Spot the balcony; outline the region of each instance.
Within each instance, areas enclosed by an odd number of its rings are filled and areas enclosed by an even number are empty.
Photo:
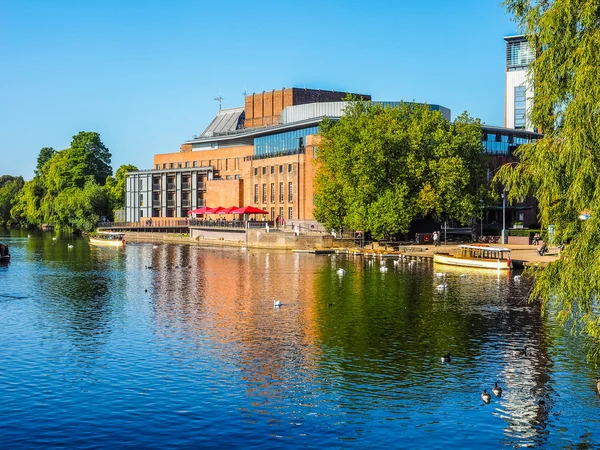
[[[176,187],[175,183],[167,183],[167,190],[175,190],[176,188]]]
[[[189,207],[191,202],[190,201],[189,199],[182,199],[181,202],[181,206],[184,207]]]
[[[190,188],[190,183],[188,182],[183,182],[182,185],[182,190],[189,190]]]
[[[206,206],[206,201],[203,199],[197,199],[197,207],[201,207]]]
[[[197,186],[198,190],[206,190],[206,187],[204,182],[198,182]]]
[[[176,205],[176,204],[175,200],[167,200],[167,207],[175,207]]]
[[[158,200],[153,200],[152,202],[152,206],[155,208],[157,208],[161,206],[161,204],[160,199]]]
[[[159,183],[157,184],[153,184],[153,189],[154,191],[158,191],[161,190],[161,187]]]

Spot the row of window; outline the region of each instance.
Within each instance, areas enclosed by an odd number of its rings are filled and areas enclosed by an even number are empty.
[[[303,151],[305,138],[309,135],[313,135],[318,133],[318,125],[300,130],[286,132],[260,137],[254,139],[254,155],[260,157],[266,157],[290,154],[294,154]]]
[[[265,176],[269,173],[274,176],[277,170],[279,174],[283,174],[285,171],[283,167],[287,165],[287,172],[292,174],[293,170],[293,164],[283,164],[278,166],[272,166],[254,167],[254,176],[257,177],[261,174]]]
[[[280,181],[279,186],[279,203],[284,203],[285,194],[284,191],[284,183]],[[288,203],[293,202],[293,183],[288,181]],[[270,183],[270,203],[275,203],[275,183]],[[267,185],[265,182],[262,186],[262,202],[263,204],[267,203]],[[259,184],[254,184],[254,203],[257,204],[259,203]]]
[[[279,207],[278,217],[275,216],[275,208],[271,206],[270,211],[270,215],[272,220],[276,220],[277,218],[284,219],[285,219],[284,212],[284,207]],[[288,211],[287,218],[289,220],[293,220],[293,209],[292,207],[288,207]]]
[[[155,164],[156,170],[165,169],[173,169],[205,167],[213,167],[214,162],[216,170],[223,170],[227,171],[232,170],[240,170],[240,156],[235,158],[226,158],[214,160],[186,161],[185,162],[171,163]]]
[[[514,89],[514,127],[517,129],[521,129],[525,128],[526,124],[526,86],[516,86]]]

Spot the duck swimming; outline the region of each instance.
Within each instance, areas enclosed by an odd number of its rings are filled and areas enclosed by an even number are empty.
[[[489,404],[491,399],[491,395],[488,393],[486,389],[485,388],[483,392],[481,395],[482,400],[487,404]]]
[[[448,352],[447,354],[442,356],[441,358],[441,362],[444,364],[451,362],[451,354]]]
[[[493,388],[492,387],[492,392],[496,397],[500,397],[502,394],[502,389],[498,384],[496,381]]]
[[[275,300],[274,298],[273,304],[275,308],[280,307],[282,306],[282,302],[279,300]]]

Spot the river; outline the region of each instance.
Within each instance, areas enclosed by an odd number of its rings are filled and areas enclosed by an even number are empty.
[[[450,270],[427,263],[383,262],[388,272],[380,271],[381,262],[341,255],[332,256],[166,244],[131,243],[123,250],[90,247],[86,240],[71,235],[0,229],[0,240],[9,245],[13,260],[0,268],[0,445],[9,449],[65,446],[71,448],[387,448],[434,448],[563,447],[594,448],[600,441],[600,400],[594,392],[596,369],[587,361],[582,339],[571,334],[526,299],[531,284],[497,272]],[[490,392],[496,381],[504,390],[485,404],[480,397],[484,388]],[[450,351],[451,363],[443,364],[440,357]],[[445,281],[447,290],[435,289]],[[274,308],[274,298],[283,304]],[[526,346],[525,354],[514,354]]]

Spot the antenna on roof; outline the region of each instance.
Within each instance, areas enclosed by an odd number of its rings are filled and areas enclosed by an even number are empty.
[[[221,95],[219,91],[219,96],[215,98],[214,99],[214,100],[219,102],[219,111],[221,111],[222,107],[222,100],[224,100],[224,99]]]
[[[247,96],[247,92],[246,85],[244,85],[244,90],[242,94],[245,96],[243,97]]]

